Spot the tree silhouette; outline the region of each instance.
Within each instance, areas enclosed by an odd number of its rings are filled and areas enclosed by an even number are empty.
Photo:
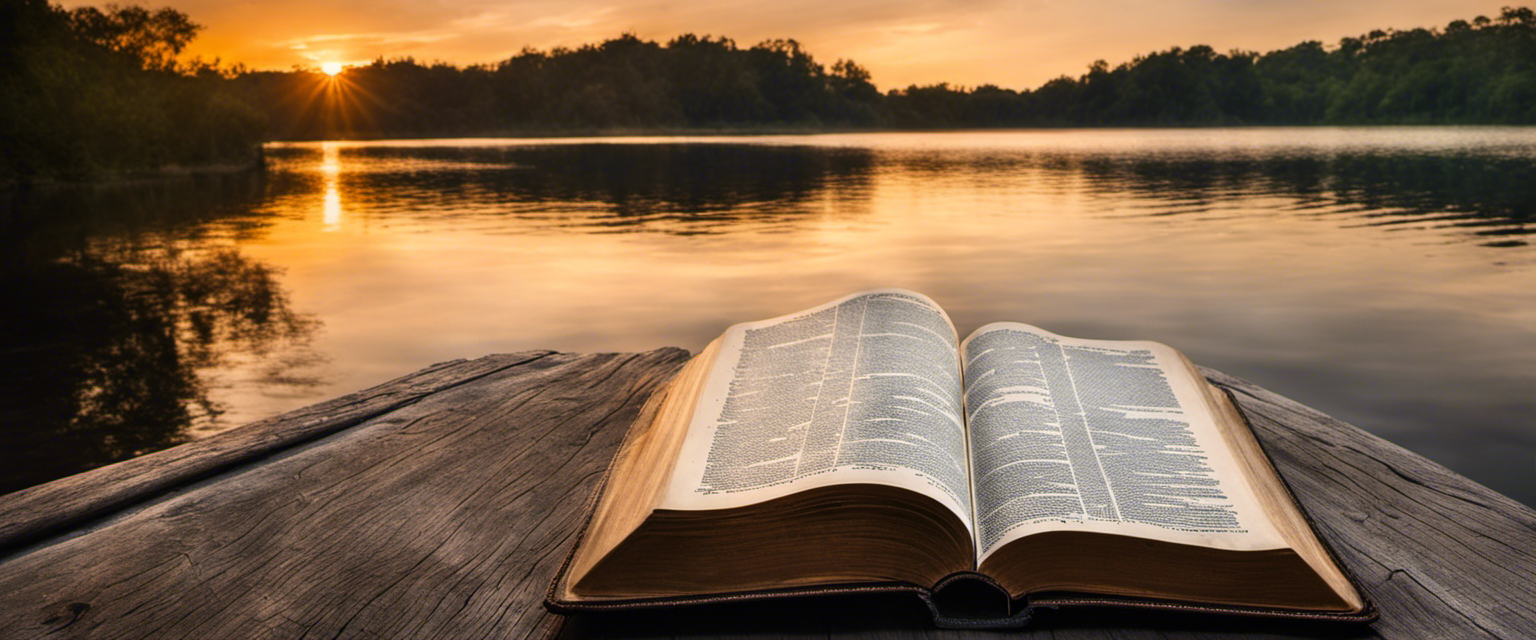
[[[845,58],[825,67],[794,39],[770,39],[743,50],[730,38],[686,33],[662,44],[629,34],[576,48],[528,49],[495,64],[466,66],[382,58],[332,77],[313,70],[252,71],[178,62],[178,56],[200,27],[173,9],[126,7],[59,9],[41,0],[18,0],[0,5],[0,50],[18,63],[0,67],[0,139],[6,150],[0,182],[48,175],[68,177],[248,157],[258,136],[282,139],[402,137],[748,129],[897,128],[1362,124],[1536,123],[1536,11],[1506,6],[1498,16],[1454,20],[1441,29],[1375,30],[1328,45],[1313,40],[1263,54],[1197,45],[1148,53],[1117,65],[1097,60],[1079,77],[1060,76],[1033,89],[1014,90],[990,85],[971,88],[942,83],[879,92],[866,68]]]
[[[168,165],[201,165],[213,163],[248,163],[255,159],[262,132],[261,115],[251,106],[230,96],[221,70],[207,63],[179,63],[177,57],[200,28],[177,10],[108,6],[106,12],[89,6],[66,10],[39,0],[7,0],[0,9],[0,103],[0,184],[54,178],[80,178],[155,170]]]

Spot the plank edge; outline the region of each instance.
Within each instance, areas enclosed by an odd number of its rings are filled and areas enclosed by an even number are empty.
[[[87,471],[0,496],[0,555],[6,555],[39,541],[94,520],[104,518],[168,492],[234,468],[346,430],[375,417],[415,403],[431,395],[472,382],[495,373],[557,355],[555,351],[539,350],[444,361],[375,386],[233,428],[209,437]]]

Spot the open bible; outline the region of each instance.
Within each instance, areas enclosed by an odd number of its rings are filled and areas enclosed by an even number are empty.
[[[1080,340],[1017,323],[993,323],[961,340],[944,310],[920,293],[891,289],[859,293],[801,313],[733,326],[697,356],[647,404],[612,465],[585,528],[546,604],[562,613],[876,589],[910,590],[924,597],[940,622],[961,626],[1016,625],[1027,618],[1029,605],[1125,605],[1328,619],[1369,619],[1375,613],[1311,528],[1234,403],[1174,349],[1154,342]],[[953,585],[965,597],[945,599]]]

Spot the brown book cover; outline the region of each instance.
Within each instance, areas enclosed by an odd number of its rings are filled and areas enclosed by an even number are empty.
[[[871,582],[665,597],[652,597],[595,601],[561,597],[566,590],[571,561],[582,542],[596,506],[610,479],[606,476],[588,501],[583,525],[568,556],[546,592],[545,607],[552,612],[563,615],[602,615],[773,600],[787,600],[877,594],[910,595],[925,605],[936,627],[958,629],[1001,629],[1025,627],[1030,621],[1036,608],[1111,607],[1163,611],[1362,624],[1374,621],[1379,614],[1374,605],[1362,592],[1366,607],[1358,612],[1299,611],[1288,609],[1223,605],[1084,593],[1046,592],[1015,600],[989,577],[973,571],[956,572],[933,586],[899,582]],[[1326,537],[1319,536],[1335,561],[1359,590],[1359,580],[1346,564],[1339,561]],[[1250,428],[1251,424],[1230,390],[1220,387]]]
[[[1073,581],[1084,584],[1086,591],[1050,585],[1069,585],[1073,582],[1051,582],[1019,583],[1020,578],[1038,570],[1033,559],[1038,548],[1020,548],[1002,565],[993,565],[989,571],[1002,571],[1022,565],[1026,572],[1012,572],[1012,591],[981,571],[953,571],[930,585],[902,580],[844,580],[813,576],[844,576],[835,571],[818,574],[792,574],[801,585],[746,589],[716,588],[711,589],[673,588],[666,594],[629,595],[645,589],[632,589],[627,576],[644,576],[648,574],[607,567],[600,582],[608,586],[595,591],[584,585],[585,593],[579,595],[575,582],[583,576],[593,576],[594,562],[609,562],[618,539],[629,545],[640,510],[617,511],[615,504],[654,505],[658,491],[664,491],[673,466],[680,447],[679,438],[690,432],[673,426],[690,422],[696,407],[702,407],[707,398],[719,405],[719,393],[703,394],[707,372],[715,368],[721,338],[702,353],[669,385],[656,393],[636,421],[599,488],[588,503],[587,516],[570,554],[550,587],[544,606],[557,614],[594,615],[649,611],[683,611],[688,608],[736,603],[795,602],[799,600],[853,598],[859,595],[898,595],[911,599],[915,606],[925,606],[937,626],[944,628],[1016,628],[1027,624],[1037,608],[1118,608],[1233,615],[1263,619],[1326,620],[1337,622],[1364,623],[1376,619],[1376,609],[1359,589],[1359,581],[1341,562],[1296,500],[1292,490],[1275,469],[1247,417],[1230,391],[1201,379],[1189,382],[1189,375],[1198,378],[1198,371],[1175,351],[1153,344],[1164,356],[1146,356],[1146,361],[1129,362],[1131,368],[1147,368],[1155,358],[1167,375],[1181,377],[1184,390],[1200,387],[1204,391],[1190,391],[1188,398],[1203,398],[1193,402],[1210,408],[1212,418],[1231,426],[1217,439],[1225,440],[1231,456],[1238,456],[1242,470],[1235,472],[1254,484],[1248,491],[1260,491],[1264,505],[1261,512],[1277,518],[1274,526],[1285,526],[1291,551],[1310,563],[1305,576],[1313,576],[1298,583],[1276,582],[1283,591],[1258,595],[1249,600],[1218,589],[1216,585],[1246,585],[1249,581],[1241,568],[1252,565],[1212,565],[1206,576],[1218,576],[1217,582],[1203,582],[1199,579],[1175,580],[1181,585],[1171,591],[1200,595],[1187,599],[1169,596],[1170,589],[1140,587],[1136,581],[1092,582],[1095,570],[1102,574],[1114,566],[1139,566],[1144,562],[1142,554],[1157,554],[1171,547],[1148,539],[1134,554],[1121,553],[1118,565],[1060,559],[1057,566],[1069,566]],[[883,296],[910,304],[929,305],[940,315],[936,305],[922,296],[900,290],[880,290],[846,298],[833,304],[847,304],[860,298],[878,299]],[[1330,583],[1330,599],[1287,600],[1277,594],[1295,589],[1316,589],[1306,585],[1311,579]],[[1113,349],[1130,343],[1078,341],[1089,357],[1097,353],[1121,353]],[[636,556],[631,548],[627,557],[642,557],[647,563],[620,566],[671,566],[666,556]],[[1163,566],[1203,566],[1182,564],[1189,558],[1212,560],[1217,556],[1182,556],[1171,564],[1164,558]],[[1097,560],[1098,552],[1074,545],[1063,549],[1070,552],[1068,559],[1092,552]],[[984,333],[1016,330],[1011,324],[1000,328],[990,325],[972,335],[972,339]],[[922,576],[940,576],[951,563],[943,561]],[[1018,325],[1024,333],[1035,332],[1049,339],[1061,338],[1027,325]],[[698,563],[692,548],[686,548],[676,558]],[[717,565],[708,565],[708,570],[728,577],[738,575]],[[1293,574],[1264,574],[1261,578],[1273,583]],[[710,585],[750,583],[755,579],[728,579]],[[775,319],[738,327],[773,327]],[[779,545],[779,559],[794,559],[784,545]],[[604,529],[604,533],[594,533],[594,523],[606,518],[609,525],[595,527]],[[1285,603],[1285,606],[1258,606],[1234,602]],[[762,513],[776,513],[776,503],[769,502]],[[1008,540],[997,543],[991,549],[1008,549]],[[737,540],[734,534],[712,534],[727,540]],[[625,480],[622,490],[616,489],[616,475]],[[807,315],[832,306],[827,305],[801,314]],[[1328,605],[1309,605],[1313,602],[1333,602]],[[623,526],[613,526],[612,522],[628,522]],[[584,545],[592,545],[583,558]],[[1032,540],[1032,535],[1014,540]],[[654,460],[665,460],[665,464],[654,464]],[[799,522],[821,522],[817,520],[795,520]],[[775,536],[785,536],[783,528]],[[682,576],[695,576],[686,570]],[[977,440],[981,442],[999,442],[995,440]],[[1126,404],[1127,410],[1138,410]],[[1255,546],[1266,550],[1271,546]],[[1087,571],[1077,571],[1082,565]]]

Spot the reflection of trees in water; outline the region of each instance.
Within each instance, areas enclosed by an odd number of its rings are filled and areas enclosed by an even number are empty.
[[[78,249],[85,239],[114,238],[128,240],[159,235],[181,239],[201,239],[215,236],[232,239],[246,239],[258,236],[271,223],[262,217],[246,215],[262,200],[268,189],[265,175],[259,171],[228,174],[201,174],[178,180],[73,185],[59,188],[26,188],[0,196],[0,243],[7,251],[24,250],[28,259],[50,259]],[[4,258],[15,260],[19,256],[9,252]]]
[[[195,369],[217,366],[231,352],[266,356],[280,342],[308,337],[318,321],[300,316],[290,309],[272,268],[250,260],[232,248],[213,250],[198,258],[171,258],[149,268],[156,285],[151,295],[174,323],[184,361]]]
[[[6,442],[0,463],[0,493],[185,442],[191,426],[215,420],[222,410],[210,396],[209,373],[237,358],[268,357],[280,351],[302,350],[319,321],[292,310],[272,268],[244,256],[234,249],[187,242],[164,226],[106,237],[75,235],[79,219],[30,226],[27,238],[15,239],[3,268],[5,321],[0,322],[0,352],[6,365],[0,372],[0,438]]]
[[[830,193],[834,197],[868,183],[874,169],[875,153],[865,149],[702,143],[680,144],[563,144],[497,147],[389,148],[343,148],[341,187],[348,208],[382,216],[444,216],[472,209],[475,214],[538,216],[558,225],[569,224],[571,213],[602,216],[585,222],[609,227],[634,228],[663,218],[689,223],[683,233],[708,232],[714,225],[773,217],[791,217],[823,209],[808,203]],[[298,192],[315,189],[314,181],[279,172],[273,178],[274,190]],[[304,149],[277,149],[273,158],[303,157]],[[847,209],[864,205],[864,200],[854,198]]]
[[[902,173],[1018,174],[1041,171],[1083,173],[1091,190],[1153,197],[1177,204],[1164,214],[1204,210],[1237,197],[1272,195],[1301,198],[1298,214],[1348,218],[1382,226],[1429,222],[1464,228],[1490,246],[1524,245],[1536,210],[1536,170],[1528,158],[1465,154],[1311,153],[1266,155],[1201,151],[1147,155],[1087,155],[1010,153],[877,153],[868,149],[739,144],[577,144],[521,147],[357,149],[374,167],[408,167],[410,161],[456,163],[481,170],[377,171],[351,176],[349,202],[379,209],[438,211],[441,207],[402,207],[401,199],[431,200],[437,206],[445,196],[474,204],[539,205],[598,203],[609,216],[599,224],[631,228],[664,217],[692,222],[683,232],[730,231],[729,223],[822,211],[808,204],[826,195],[845,196],[844,210],[868,206],[863,193],[876,173],[894,167]],[[508,212],[534,211],[560,220],[558,208],[506,206]]]
[[[873,158],[867,150],[755,145],[683,144],[675,145],[579,145],[540,148],[520,159],[535,170],[509,174],[504,189],[534,200],[587,200],[608,203],[619,218],[660,213],[741,215],[749,211],[742,206],[766,202],[785,204],[807,200],[833,185],[866,179],[872,170]]]
[[[1363,219],[1372,227],[1428,222],[1463,228],[1488,247],[1523,246],[1536,230],[1532,225],[1536,210],[1536,169],[1528,158],[1448,155],[1377,154],[1341,154],[1328,156],[1181,158],[1083,162],[1082,170],[1103,186],[1184,201],[1198,211],[1229,197],[1268,194],[1300,198],[1309,203],[1300,209],[1310,215]]]
[[[1346,156],[1333,161],[1329,187],[1339,201],[1382,211],[1370,214],[1374,224],[1390,225],[1429,220],[1441,220],[1450,225],[1466,228],[1488,246],[1523,246],[1536,229],[1536,169],[1529,158],[1472,158],[1452,156],[1392,156],[1381,158]]]
[[[1536,166],[1529,157],[1462,154],[1355,153],[1230,153],[1198,150],[1149,154],[1002,153],[898,158],[902,170],[916,174],[978,171],[1001,174],[1047,173],[1083,176],[1086,190],[1118,200],[1127,195],[1166,203],[1139,215],[1176,215],[1202,213],[1218,208],[1228,209],[1236,199],[1263,195],[1297,199],[1296,214],[1380,226],[1428,223],[1467,229],[1470,235],[1490,247],[1524,246],[1536,229]]]
[[[1085,189],[1118,198],[1126,194],[1168,202],[1155,215],[1198,213],[1231,203],[1234,198],[1269,195],[1300,199],[1295,213],[1384,226],[1424,222],[1467,229],[1471,237],[1493,247],[1526,245],[1536,204],[1536,168],[1528,157],[1465,153],[1402,153],[1359,151],[1246,152],[1199,149],[1153,153],[1036,153],[1024,151],[923,151],[732,143],[582,144],[458,147],[358,147],[341,149],[346,204],[369,215],[440,218],[451,215],[526,216],[558,226],[588,224],[620,229],[641,228],[663,219],[686,223],[658,229],[676,233],[730,233],[735,223],[768,220],[789,222],[823,210],[822,198],[834,199],[842,212],[868,209],[868,190],[878,173],[919,180],[929,176],[997,176],[1007,180],[1045,173],[1044,188]],[[311,194],[317,178],[280,171],[272,179],[272,193]],[[1082,175],[1085,183],[1051,182],[1051,176]],[[285,148],[273,156],[301,156],[310,150]]]

